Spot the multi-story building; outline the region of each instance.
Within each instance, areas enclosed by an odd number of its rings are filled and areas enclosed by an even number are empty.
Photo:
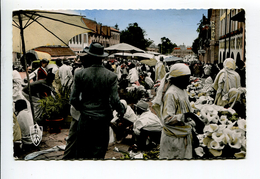
[[[241,59],[241,60],[245,61],[245,11],[242,9],[222,9],[220,10],[219,35],[219,54],[218,63],[223,62],[226,58],[230,57],[234,59],[235,60]]]
[[[209,47],[207,47],[207,49],[206,58],[205,58],[207,63],[213,63],[218,61],[219,45],[219,36],[217,32],[219,32],[219,24],[220,10],[218,9],[209,9],[208,12],[208,17],[210,25],[209,32],[207,33],[211,34],[209,36]]]
[[[199,45],[200,49],[198,53],[200,61],[208,63],[212,63],[216,62],[221,63],[227,58],[231,57],[235,60],[240,59],[245,60],[245,20],[244,16],[245,12],[241,9],[208,9],[208,19],[204,15],[200,25],[199,41]]]
[[[194,55],[193,50],[192,52],[192,47],[187,46],[187,48],[184,44],[182,45],[181,45],[177,47],[174,48],[172,54],[173,55],[178,57],[182,57],[182,58],[188,55]]]
[[[81,52],[87,45],[87,47],[93,42],[99,42],[105,46],[103,47],[108,47],[112,45],[114,45],[120,43],[120,34],[119,30],[116,29],[108,26],[103,26],[95,21],[89,19],[83,18],[83,20],[87,26],[89,28],[93,31],[92,32],[81,34],[75,36],[69,41],[69,45],[72,50],[77,53]]]

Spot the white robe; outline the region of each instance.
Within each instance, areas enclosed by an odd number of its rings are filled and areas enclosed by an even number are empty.
[[[161,136],[160,147],[160,159],[175,159],[173,158],[184,159],[182,158],[191,159],[192,157],[192,139],[191,126],[185,124],[185,126],[177,126],[170,124],[175,120],[184,122],[184,113],[192,111],[190,104],[188,100],[188,95],[186,91],[179,88],[173,85],[171,85],[164,95],[163,99],[163,103],[159,108],[159,115],[161,120],[163,124],[163,128]],[[152,107],[155,108],[155,106]]]
[[[23,143],[28,144],[32,144],[31,138],[30,135],[30,126],[34,126],[34,124],[31,112],[27,110],[24,110],[20,111],[17,117],[17,120],[19,124],[21,131],[22,135],[22,139]]]
[[[149,131],[156,130],[156,131],[160,131],[162,129],[162,125],[160,119],[154,114],[149,110],[149,111],[142,113],[138,119],[134,122],[133,130],[136,135],[140,135],[140,131],[141,129],[145,129]]]
[[[71,71],[71,67],[67,65],[63,64],[59,69],[59,74],[61,82],[61,85],[64,85],[68,82],[66,81],[72,79],[73,76]]]
[[[164,63],[160,61],[159,63],[158,61],[155,67],[155,82],[158,81],[159,81],[164,77],[166,73],[165,68],[163,64]]]
[[[131,68],[133,69],[129,70],[129,74],[127,79],[131,80],[130,81],[130,83],[134,83],[139,80],[138,71],[137,72],[136,68]]]

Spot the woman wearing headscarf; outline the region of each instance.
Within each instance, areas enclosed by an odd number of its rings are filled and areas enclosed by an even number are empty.
[[[188,66],[182,63],[177,63],[172,66],[169,73],[167,73],[161,82],[161,84],[158,89],[157,94],[153,102],[153,109],[155,110],[163,125],[160,144],[160,159],[181,159],[185,158],[191,160],[193,151],[192,148],[192,126],[195,126],[195,123],[198,118],[195,118],[192,112],[186,88],[189,83],[189,79],[191,72]],[[202,128],[196,132],[201,133],[204,125],[198,124],[196,125]],[[188,121],[187,119],[191,119],[195,119],[195,122],[192,120]]]
[[[221,106],[225,106],[227,103],[227,101],[222,99],[224,95],[228,93],[231,88],[238,88],[241,86],[240,83],[240,78],[239,74],[235,71],[236,67],[235,59],[234,61],[232,58],[228,58],[224,61],[223,65],[224,67],[217,75],[214,82],[213,87],[216,91],[215,102],[213,102],[217,105]]]

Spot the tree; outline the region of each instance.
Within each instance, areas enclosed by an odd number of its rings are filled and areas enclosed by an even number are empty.
[[[197,25],[198,25],[197,31],[198,35],[198,36],[193,42],[192,47],[192,51],[196,54],[198,55],[198,50],[203,49],[210,46],[210,34],[209,23],[209,19],[207,19],[203,14],[203,17]]]
[[[200,47],[198,46],[200,46],[199,43],[199,38],[196,38],[193,42],[192,47],[192,51],[196,54],[198,55],[198,51]]]
[[[113,27],[117,30],[119,30],[118,24],[117,24]]]
[[[121,44],[122,42],[127,43],[134,46],[144,50],[148,47],[153,43],[153,41],[149,39],[145,39],[144,36],[146,35],[145,30],[144,31],[141,27],[140,28],[136,22],[132,24],[130,23],[129,25],[125,30],[121,31],[120,38],[120,40]]]
[[[177,47],[176,43],[173,44],[170,40],[171,39],[165,38],[167,37],[162,37],[161,39],[162,43],[160,44],[158,44],[159,50],[161,54],[171,54],[174,48]]]

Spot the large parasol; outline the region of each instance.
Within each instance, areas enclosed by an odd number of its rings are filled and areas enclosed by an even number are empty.
[[[112,51],[119,51],[125,53],[123,52],[128,52],[132,53],[139,52],[144,53],[145,51],[141,49],[138,48],[126,43],[120,43],[106,48],[103,50]]]
[[[82,20],[82,16],[75,15],[55,12],[48,11],[30,10],[21,10],[17,11],[13,11],[12,21],[13,29],[13,52],[18,52],[24,54],[24,58],[25,64],[27,67],[26,55],[26,51],[40,46],[57,45],[63,46],[67,46],[70,39],[77,34],[86,33],[91,31]],[[29,99],[31,104],[32,114],[34,120],[34,112],[32,104],[32,99],[30,89],[30,83],[28,83],[29,93]],[[26,72],[27,80],[29,81],[28,69],[26,67]]]

